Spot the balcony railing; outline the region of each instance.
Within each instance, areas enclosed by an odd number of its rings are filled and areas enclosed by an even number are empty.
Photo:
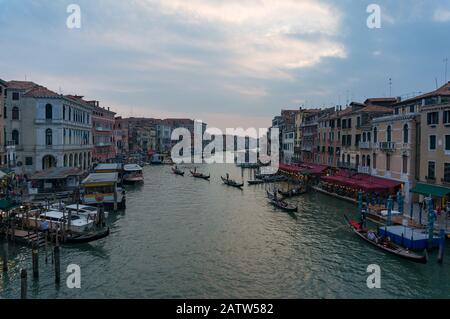
[[[356,170],[356,171],[358,170],[358,166],[357,165],[345,162],[338,161],[337,163],[337,167],[340,168],[348,169],[352,170]]]
[[[371,173],[371,171],[370,167],[364,166],[366,167],[360,166],[358,168],[358,173],[369,174]]]
[[[380,142],[379,145],[380,149],[384,151],[391,152],[395,151],[395,143],[391,142]]]
[[[370,142],[359,142],[359,148],[362,149],[371,149],[372,147],[372,143]]]

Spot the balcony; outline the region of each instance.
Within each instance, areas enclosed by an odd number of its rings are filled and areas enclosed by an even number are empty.
[[[359,142],[359,148],[362,149],[371,149],[372,147],[372,143],[370,142]]]
[[[359,166],[358,169],[358,173],[361,173],[370,175],[371,173],[371,168],[366,166],[365,167],[361,166]]]
[[[396,147],[395,143],[391,142],[383,142],[379,143],[379,146],[382,151],[389,152],[394,152],[396,148]]]
[[[345,162],[338,161],[337,163],[337,167],[340,168],[352,170],[358,171],[358,167],[357,165]]]

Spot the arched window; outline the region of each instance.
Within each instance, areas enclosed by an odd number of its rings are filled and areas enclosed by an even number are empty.
[[[387,127],[387,142],[391,142],[392,140],[392,129],[390,125]]]
[[[366,165],[366,157],[364,154],[362,157],[362,166],[365,167]]]
[[[359,164],[360,160],[360,156],[358,155],[356,155],[356,166],[358,167],[360,163]]]
[[[14,144],[15,145],[19,145],[19,131],[17,130],[13,130],[12,133],[12,140]]]
[[[364,132],[363,135],[363,142],[366,142],[366,132]]]
[[[349,153],[347,156],[347,162],[349,165],[351,161],[351,157]]]
[[[405,124],[403,128],[403,141],[405,144],[409,143],[409,128],[407,124]]]
[[[45,108],[45,117],[48,121],[49,120],[53,119],[53,108],[51,104],[47,104]]]
[[[74,159],[74,167],[78,167],[78,154],[75,154]]]
[[[378,142],[378,134],[377,127],[375,127],[374,130],[373,142],[376,143]]]
[[[46,143],[47,146],[51,146],[53,144],[52,141],[52,130],[47,128],[45,137]]]
[[[370,155],[368,155],[366,161],[366,166],[370,168],[371,166],[371,160]]]
[[[16,105],[14,108],[13,106],[12,113],[12,120],[19,120],[19,109]]]
[[[68,158],[66,153],[64,156],[64,167],[67,167],[68,165]]]
[[[73,154],[70,154],[69,157],[69,167],[73,167]]]

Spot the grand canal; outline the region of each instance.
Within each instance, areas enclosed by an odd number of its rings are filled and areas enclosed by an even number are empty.
[[[63,246],[61,260],[63,271],[70,264],[78,264],[81,268],[81,289],[68,289],[65,284],[66,273],[62,272],[63,283],[59,289],[55,289],[51,261],[46,266],[42,250],[40,256],[40,278],[38,282],[29,281],[29,296],[33,298],[335,298],[426,298],[450,296],[450,257],[441,265],[437,265],[435,253],[431,254],[428,265],[420,265],[401,260],[374,249],[354,236],[344,224],[343,215],[355,211],[356,207],[327,196],[313,193],[297,199],[300,207],[298,214],[290,215],[276,210],[268,205],[265,196],[265,186],[247,186],[241,191],[221,185],[220,176],[230,171],[231,177],[241,179],[241,170],[232,165],[199,166],[200,171],[211,172],[211,182],[172,175],[169,167],[146,166],[144,170],[146,180],[143,186],[128,188],[127,210],[110,216],[112,233],[108,238],[89,244],[78,246]],[[20,268],[26,268],[31,275],[31,256],[29,248],[9,245],[10,269],[8,274],[0,274],[0,298],[18,298],[20,294]],[[368,289],[366,283],[367,276],[366,269],[369,264],[379,264],[382,271],[382,289]],[[246,181],[253,172],[246,170],[243,174]]]

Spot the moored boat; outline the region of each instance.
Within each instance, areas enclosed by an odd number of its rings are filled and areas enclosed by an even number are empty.
[[[362,239],[367,242],[380,249],[384,251],[405,259],[415,262],[424,264],[428,262],[428,257],[426,253],[423,255],[418,254],[410,250],[396,244],[388,240],[384,237],[379,237],[376,232],[370,231],[361,227],[361,224],[356,221],[350,219],[344,215],[345,220],[354,233]]]
[[[69,230],[74,233],[83,233],[88,232],[92,230],[94,226],[94,220],[91,220],[85,217],[74,215],[70,215],[70,223],[69,220],[69,214],[59,211],[54,210],[50,210],[41,213],[37,213],[34,217],[30,217],[25,219],[28,227],[33,229],[37,227],[38,228],[43,230],[46,229],[55,231],[60,230],[64,227],[69,227]]]
[[[302,187],[298,188],[296,188],[289,191],[284,191],[280,190],[277,192],[285,198],[288,198],[302,195],[307,193],[307,192],[306,188]]]
[[[241,189],[244,185],[244,183],[239,183],[235,181],[228,178],[228,176],[225,178],[221,176],[221,178],[224,184],[229,186]]]
[[[255,179],[257,180],[252,180],[248,181],[248,185],[258,185],[266,183],[262,180]]]
[[[105,237],[109,236],[110,232],[110,228],[108,226],[108,228],[98,231],[94,231],[78,235],[76,235],[70,236],[66,238],[66,243],[75,244],[87,243],[90,242],[105,238]]]
[[[121,208],[125,208],[126,204],[126,199],[125,190],[121,187],[118,173],[91,173],[81,184],[81,200],[84,205],[96,205],[100,203],[107,205],[114,205],[115,203]]]
[[[294,205],[288,203],[282,200],[281,200],[274,198],[270,199],[269,197],[269,203],[278,208],[287,212],[296,212],[298,211],[298,207]]]
[[[123,179],[124,183],[130,184],[144,182],[143,169],[140,165],[134,164],[128,164],[124,166],[124,172]]]

